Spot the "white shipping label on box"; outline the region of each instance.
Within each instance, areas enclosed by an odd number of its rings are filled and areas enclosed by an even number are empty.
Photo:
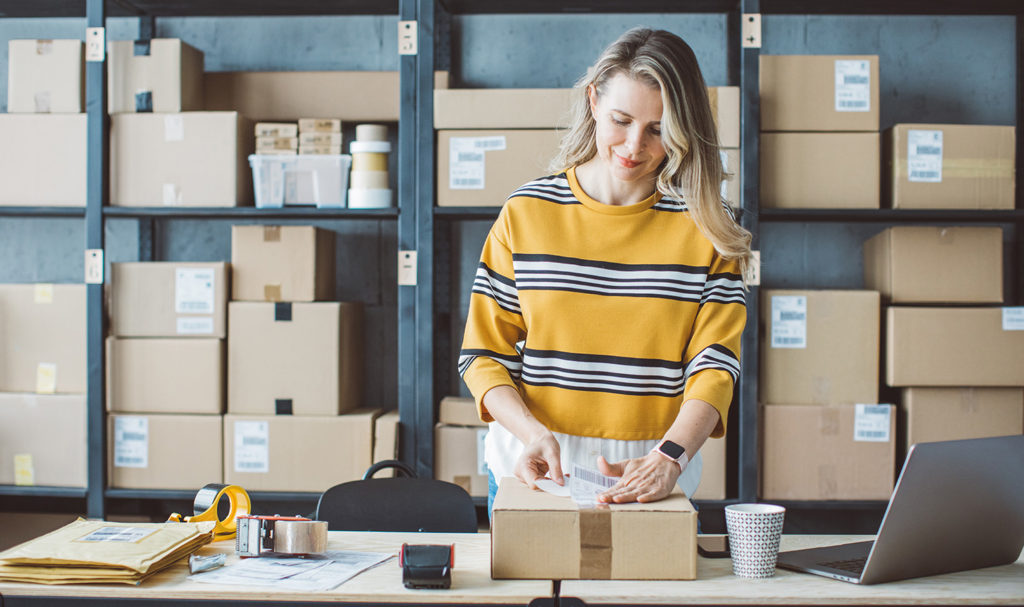
[[[449,144],[450,161],[449,178],[449,188],[453,190],[462,189],[485,189],[486,159],[486,151],[506,150],[506,139],[503,135],[490,137],[451,137]]]
[[[806,296],[772,296],[771,311],[772,316],[771,333],[771,348],[788,348],[805,349],[807,345],[807,305]]]
[[[214,321],[213,317],[177,317],[176,322],[177,335],[209,335],[214,333]]]
[[[869,112],[871,96],[870,67],[870,62],[865,60],[835,60],[835,112]]]
[[[184,127],[184,121],[182,116],[178,114],[170,114],[165,116],[164,123],[164,136],[166,142],[174,142],[185,140]]]
[[[215,273],[213,268],[176,268],[175,302],[175,312],[181,314],[213,314],[215,303]]]
[[[84,536],[75,541],[92,542],[106,542],[135,543],[156,532],[158,528],[118,527],[103,527]]]
[[[907,139],[908,143],[907,159],[908,178],[909,182],[927,182],[938,183],[942,181],[943,148],[943,130],[909,130]]]
[[[857,404],[855,410],[854,441],[863,442],[889,442],[891,438],[890,434],[892,405],[879,405]]]
[[[488,475],[488,471],[485,459],[485,441],[488,430],[486,428],[477,430],[477,475]]]
[[[1002,327],[1004,331],[1024,330],[1024,307],[1004,307],[1002,310]]]
[[[236,472],[269,473],[269,423],[261,421],[235,421],[234,436],[234,453],[235,461],[234,468]]]
[[[139,416],[119,416],[114,419],[114,467],[148,468],[148,418]]]
[[[181,189],[177,184],[171,183],[165,183],[162,187],[162,203],[166,205],[176,205],[181,203],[182,198]]]
[[[57,365],[54,363],[39,363],[37,366],[36,389],[36,393],[41,394],[52,394],[56,393],[57,379]]]

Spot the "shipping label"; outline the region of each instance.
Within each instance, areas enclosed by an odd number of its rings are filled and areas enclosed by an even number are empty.
[[[1006,307],[1002,308],[1002,327],[1004,331],[1017,331],[1024,330],[1024,305],[1017,307]]]
[[[164,138],[166,142],[170,142],[183,141],[185,137],[185,129],[183,116],[179,114],[167,114],[164,118]]]
[[[856,404],[854,430],[854,442],[888,442],[892,439],[890,435],[892,406],[886,404],[882,405],[876,404]]]
[[[215,303],[215,272],[213,268],[190,268],[180,267],[176,269],[175,296],[175,312],[179,314],[213,314]]]
[[[806,296],[772,296],[771,309],[771,348],[784,348],[805,349],[807,345],[807,305]]]
[[[235,421],[234,436],[235,443],[234,450],[235,461],[234,468],[236,472],[269,473],[269,423],[264,421]]]
[[[148,468],[148,418],[140,416],[119,416],[114,419],[114,466],[126,468]]]
[[[909,182],[925,182],[938,183],[942,181],[943,148],[943,130],[908,130],[907,143],[908,141],[907,162],[908,178]]]
[[[835,112],[870,112],[871,85],[870,62],[866,60],[835,60]]]
[[[103,542],[136,543],[156,532],[158,528],[120,527],[102,527],[80,538],[75,541],[88,542]]]
[[[449,188],[453,190],[481,190],[485,188],[485,176],[486,168],[485,155],[487,151],[506,150],[506,139],[503,135],[490,137],[451,137],[449,144]]]

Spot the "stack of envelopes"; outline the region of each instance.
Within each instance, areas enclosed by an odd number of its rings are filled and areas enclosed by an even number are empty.
[[[100,583],[117,583],[136,584],[195,551],[212,540],[213,522],[201,523],[120,523],[80,519],[59,529],[0,553],[0,580],[49,584]]]

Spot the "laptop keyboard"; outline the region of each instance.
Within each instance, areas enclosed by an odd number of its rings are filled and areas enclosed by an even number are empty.
[[[863,571],[867,558],[868,557],[860,557],[852,559],[820,563],[823,566],[848,572],[853,573],[859,576]]]

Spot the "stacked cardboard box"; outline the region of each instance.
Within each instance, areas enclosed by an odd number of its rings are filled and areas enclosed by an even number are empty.
[[[880,208],[879,66],[877,56],[781,56],[761,55],[760,60],[760,92],[761,114],[760,185],[761,205],[765,208]]]
[[[80,284],[0,284],[0,431],[0,484],[85,487],[87,483],[86,464],[86,288]]]
[[[84,112],[84,62],[83,43],[79,40],[10,40],[8,44],[8,65],[7,114],[0,114],[0,181],[5,185],[0,191],[0,205],[27,206],[84,206],[86,199],[86,118]],[[47,178],[54,174],[62,175],[60,179]]]
[[[879,403],[879,369],[880,295],[875,291],[825,291],[765,290],[762,303],[762,341],[760,391],[763,443],[761,475],[761,498],[795,500],[888,499],[894,484],[896,430],[896,418],[893,406]]]
[[[298,154],[333,155],[341,154],[342,144],[341,120],[336,118],[303,118],[298,121]]]
[[[251,183],[245,163],[251,143],[252,122],[233,111],[203,111],[203,53],[178,39],[155,39],[147,41],[111,41],[108,46],[108,110],[111,115],[110,148],[110,205],[118,206],[236,206],[251,200]]]
[[[888,303],[885,337],[886,384],[902,389],[903,448],[922,442],[1024,433],[1024,340],[1024,307],[993,307],[1003,302],[1002,229],[995,227],[900,227],[887,228],[864,244],[865,283],[880,290]]]
[[[224,480],[258,490],[322,491],[337,483],[358,479],[371,463],[376,410],[361,410],[362,314],[358,303],[332,301],[335,291],[335,234],[309,226],[232,226],[232,263],[234,277],[228,313],[231,330],[228,339],[228,410],[224,425]]]
[[[260,155],[294,155],[298,153],[299,143],[298,125],[294,123],[266,122],[256,122],[255,127],[255,154]]]
[[[225,397],[224,367],[229,269],[226,263],[149,262],[112,264],[109,288],[110,335],[106,343],[109,474],[111,487],[146,489],[193,489],[222,480],[222,419]]]
[[[439,422],[435,427],[435,478],[457,484],[473,496],[486,497],[488,492],[488,473],[484,458],[484,441],[487,431],[487,424],[479,419],[474,399],[450,396],[442,399],[439,409]]]

